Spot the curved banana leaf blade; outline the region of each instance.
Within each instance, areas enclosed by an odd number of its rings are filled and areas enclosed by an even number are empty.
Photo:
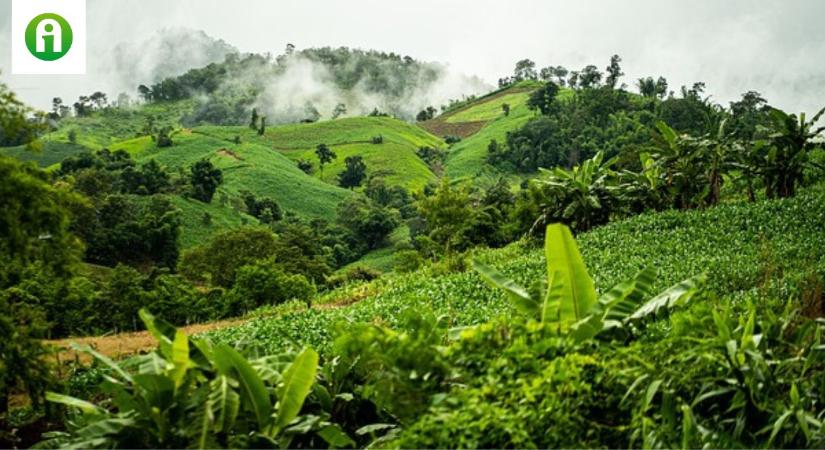
[[[150,334],[158,341],[160,353],[167,359],[172,359],[173,355],[173,342],[178,331],[174,326],[156,317],[146,309],[139,310],[139,316],[143,322]]]
[[[251,405],[261,431],[267,428],[270,423],[272,414],[272,407],[269,394],[261,378],[248,361],[233,348],[225,344],[220,344],[215,349],[213,357],[216,361],[221,361],[215,365],[220,368],[231,368],[230,372],[223,375],[234,376],[240,384],[242,394],[249,401],[245,404]]]
[[[686,303],[701,290],[705,283],[707,278],[706,274],[701,274],[678,283],[648,301],[629,316],[627,320],[641,320],[651,316],[657,315],[660,311],[670,309],[678,305]]]
[[[592,311],[596,303],[596,293],[592,279],[587,270],[575,241],[569,228],[561,224],[552,224],[547,227],[545,241],[545,252],[549,284],[544,302],[542,306],[542,322],[558,322],[562,327],[574,324],[586,318]]]
[[[317,432],[330,446],[330,448],[353,448],[357,446],[354,440],[348,435],[336,424],[329,424]]]
[[[656,276],[656,270],[652,267],[647,267],[638,273],[631,279],[617,285],[602,295],[599,299],[599,303],[604,311],[604,319],[606,323],[610,321],[619,322],[623,321],[633,314],[643,304],[644,300],[653,297],[653,286]]]
[[[231,379],[225,376],[220,376],[211,382],[210,391],[208,398],[208,408],[213,419],[213,431],[217,433],[230,431],[234,424],[238,414],[240,405],[240,397],[233,387]]]
[[[127,372],[118,364],[108,357],[94,350],[88,345],[81,345],[74,343],[70,346],[75,350],[79,352],[87,353],[110,369],[124,381],[132,384],[132,376]],[[107,378],[117,382],[117,380],[111,377]]]
[[[473,267],[486,282],[492,287],[504,290],[518,310],[530,317],[538,317],[540,309],[539,302],[530,295],[525,288],[519,285],[495,269],[491,267],[474,260]]]
[[[53,392],[47,392],[45,397],[47,401],[60,404],[78,409],[85,415],[98,415],[105,414],[107,411],[92,403],[73,397]]]
[[[295,359],[284,373],[282,385],[277,390],[279,405],[275,423],[276,433],[283,429],[298,416],[304,402],[314,383],[317,372],[319,356],[312,348],[305,348]]]

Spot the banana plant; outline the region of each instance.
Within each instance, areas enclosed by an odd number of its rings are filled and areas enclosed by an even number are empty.
[[[706,279],[704,274],[685,280],[658,294],[654,294],[652,287],[656,274],[653,268],[644,269],[631,279],[617,285],[598,297],[593,282],[587,270],[569,227],[561,224],[553,224],[546,227],[545,250],[547,274],[546,283],[538,280],[529,291],[491,267],[474,260],[474,268],[488,284],[505,292],[520,312],[561,335],[567,335],[577,341],[582,341],[603,335],[612,330],[627,330],[634,324],[655,316],[687,302],[699,293]]]
[[[534,227],[556,221],[567,223],[577,231],[584,231],[608,221],[615,198],[615,176],[610,167],[614,165],[617,159],[613,158],[605,161],[603,152],[599,152],[593,157],[570,169],[558,168],[551,170],[541,169],[544,176],[535,181],[536,186],[540,188],[544,198],[541,207],[541,215],[536,221]]]
[[[666,190],[664,175],[662,168],[649,153],[644,152],[639,155],[641,168],[640,172],[625,170],[619,173],[620,183],[618,187],[619,198],[622,203],[627,204],[632,213],[640,213],[650,209],[660,210],[669,206],[670,199]]]
[[[821,143],[817,141],[825,130],[825,126],[816,126],[825,111],[824,107],[811,120],[807,120],[805,113],[801,113],[798,118],[795,114],[787,114],[780,110],[774,109],[770,112],[771,123],[768,139],[759,142],[754,148],[755,154],[752,159],[765,180],[766,194],[769,198],[778,197],[782,198],[794,196],[798,184],[802,182],[805,167],[812,165],[818,166],[809,159],[810,151]]]
[[[355,444],[340,428],[323,417],[312,415],[301,416],[301,410],[314,385],[318,369],[318,353],[307,347],[296,355],[280,355],[250,361],[227,344],[214,345],[206,340],[192,338],[142,309],[140,316],[149,331],[158,341],[158,350],[133,361],[138,370],[130,370],[89,348],[82,348],[108,369],[103,389],[108,394],[107,409],[82,400],[54,393],[47,394],[47,400],[67,406],[74,413],[65,432],[53,433],[41,445],[45,447],[116,448],[165,448],[288,447],[295,436],[310,434],[320,437],[331,446],[347,446]]]

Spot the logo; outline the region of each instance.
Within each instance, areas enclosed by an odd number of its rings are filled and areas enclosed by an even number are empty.
[[[30,53],[37,58],[44,61],[54,61],[63,57],[71,48],[73,39],[73,35],[71,27],[67,21],[58,14],[50,13],[47,13],[36,16],[28,25],[25,33],[25,43]]]
[[[12,74],[35,75],[86,74],[86,0],[12,0],[12,34],[11,38],[12,62]]]

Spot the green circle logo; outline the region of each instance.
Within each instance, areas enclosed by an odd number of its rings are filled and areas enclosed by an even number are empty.
[[[26,45],[31,54],[38,59],[45,61],[54,61],[59,59],[66,55],[71,47],[73,39],[73,35],[71,27],[67,21],[59,15],[52,13],[45,13],[38,16],[31,20],[26,29],[25,38]]]

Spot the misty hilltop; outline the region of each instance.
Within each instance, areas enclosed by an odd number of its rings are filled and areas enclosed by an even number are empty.
[[[175,28],[164,28],[149,38],[138,42],[122,42],[113,47],[111,57],[116,76],[121,84],[133,88],[142,83],[154,83],[169,77],[179,76],[189,68],[200,67],[223,61],[226,55],[240,52],[237,48],[200,30],[177,27]]]
[[[297,49],[290,43],[280,55],[237,52],[235,48],[202,32],[187,34],[180,30],[169,30],[142,44],[120,44],[116,50],[116,59],[120,72],[128,73],[143,100],[158,101],[195,100],[194,111],[183,119],[187,126],[209,123],[223,125],[236,125],[245,123],[251,110],[255,109],[272,123],[285,123],[364,115],[376,112],[412,121],[418,112],[430,106],[441,106],[455,99],[465,98],[490,90],[491,86],[477,77],[453,73],[445,64],[421,61],[392,52],[334,47]],[[192,51],[172,51],[180,33],[185,33],[184,46]],[[190,67],[186,72],[174,68]],[[139,82],[134,78],[136,74],[143,77]],[[188,55],[199,55],[194,60]]]

